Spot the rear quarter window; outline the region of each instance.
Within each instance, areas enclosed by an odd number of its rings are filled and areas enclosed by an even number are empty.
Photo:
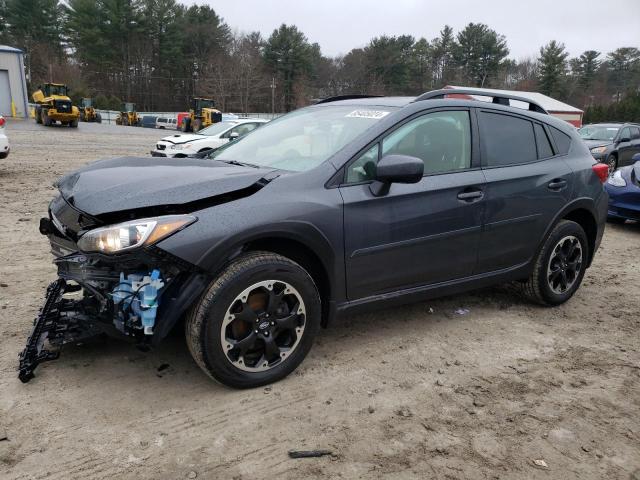
[[[536,143],[532,122],[515,116],[484,112],[480,113],[480,134],[482,145],[483,161],[486,166],[504,166],[538,161]]]
[[[550,126],[550,130],[555,142],[557,150],[558,150],[558,154],[563,155],[567,154],[570,148],[571,144],[571,137],[558,129]]]
[[[542,159],[547,158],[553,156],[553,150],[547,134],[544,129],[542,125],[538,124],[534,124],[534,128],[536,137],[536,141],[538,149],[538,158]]]

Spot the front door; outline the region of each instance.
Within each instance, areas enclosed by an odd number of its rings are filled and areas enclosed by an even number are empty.
[[[372,146],[347,167],[345,182],[340,188],[344,203],[344,221],[345,257],[348,297],[351,300],[412,287],[438,283],[470,276],[476,263],[484,200],[484,177],[481,170],[472,168],[472,146],[469,110],[455,110],[428,113],[412,119]],[[421,158],[425,163],[425,176],[418,184],[393,184],[386,195],[377,198],[370,191],[370,180],[374,177],[377,160],[386,154],[402,154]]]

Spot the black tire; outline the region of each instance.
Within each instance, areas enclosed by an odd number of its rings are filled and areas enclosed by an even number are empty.
[[[102,119],[101,114],[97,113],[96,112],[95,121],[97,123],[102,123]]]
[[[41,109],[37,108],[36,107],[34,115],[36,123],[38,124],[42,124],[42,118]]]
[[[202,120],[198,119],[197,119],[193,121],[192,126],[193,132],[196,133],[202,129]]]
[[[614,154],[610,154],[607,158],[605,163],[609,166],[608,167],[609,171],[608,172],[609,176],[613,174],[613,172],[617,169],[618,165],[618,160],[616,155]]]
[[[521,286],[523,293],[533,302],[548,306],[560,305],[570,299],[581,284],[587,266],[589,255],[589,246],[586,234],[581,226],[573,221],[561,220],[553,229],[547,238],[537,256],[532,274]],[[568,237],[576,238],[580,245],[580,267],[571,284],[565,291],[559,293],[554,290],[549,278],[548,272],[551,267],[552,256],[560,241]]]
[[[78,126],[78,119],[75,119],[69,122],[69,127],[73,128],[77,128]]]
[[[41,121],[44,126],[50,126],[51,124],[51,120],[49,116],[47,110],[43,109],[41,111]]]
[[[191,130],[191,119],[189,118],[184,118],[182,123],[181,128],[182,132],[190,132]]]
[[[80,121],[84,121],[82,122],[88,121],[83,110],[82,112],[81,110],[80,115]]]
[[[186,340],[191,353],[197,364],[212,378],[227,386],[235,388],[252,388],[275,382],[287,376],[301,363],[311,348],[313,339],[320,327],[321,315],[320,297],[314,281],[302,267],[288,258],[269,252],[253,252],[244,255],[232,262],[211,284],[197,303],[191,309],[187,316],[185,327]],[[233,350],[225,351],[222,344],[224,323],[227,314],[243,292],[258,282],[272,282],[277,283],[288,284],[294,288],[304,304],[305,315],[293,315],[303,319],[301,335],[284,360],[275,360],[267,370],[257,371],[247,371],[238,366],[242,361],[234,364],[230,357]],[[263,320],[256,320],[263,329]],[[255,335],[258,342],[262,342],[262,337]],[[257,326],[255,332],[249,331],[248,336],[258,332]],[[275,333],[271,339],[277,339]]]

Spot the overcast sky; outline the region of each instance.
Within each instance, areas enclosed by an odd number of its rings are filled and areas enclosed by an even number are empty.
[[[540,46],[553,39],[563,42],[573,57],[591,48],[606,53],[620,46],[640,47],[640,0],[440,0],[436,1],[418,0],[198,0],[212,6],[232,28],[241,31],[260,31],[266,39],[281,23],[294,24],[306,34],[310,41],[319,43],[324,54],[330,56],[346,53],[352,48],[365,46],[374,36],[409,34],[417,37],[434,38],[445,24],[449,24],[456,32],[469,22],[484,23],[506,37],[512,59],[538,54]],[[183,1],[188,5],[194,1]]]

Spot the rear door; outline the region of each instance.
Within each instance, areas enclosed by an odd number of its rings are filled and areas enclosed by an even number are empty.
[[[527,262],[534,254],[545,230],[555,216],[571,198],[571,170],[563,159],[570,147],[571,138],[557,129],[532,121],[527,117],[500,112],[479,109],[478,114],[479,119],[482,166],[487,182],[486,208],[476,273],[490,272],[516,266]]]
[[[477,142],[472,142],[470,113],[468,109],[457,109],[431,112],[414,117],[366,149],[347,166],[344,184],[340,188],[344,201],[345,256],[348,298],[354,299],[403,289],[453,280],[471,275],[476,262],[484,201],[484,177],[480,169]],[[369,187],[379,158],[388,154],[402,154],[421,158],[425,163],[425,175],[418,184],[393,184],[386,195],[377,197],[372,194]]]

